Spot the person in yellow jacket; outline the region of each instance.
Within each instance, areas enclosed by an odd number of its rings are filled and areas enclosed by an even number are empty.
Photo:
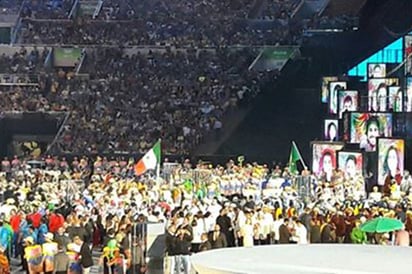
[[[24,239],[25,250],[24,248],[25,259],[27,260],[28,273],[31,274],[39,274],[43,272],[43,264],[42,247],[39,245],[34,243],[34,238],[30,236]]]
[[[44,271],[45,274],[52,274],[54,270],[54,258],[58,251],[58,245],[57,243],[53,241],[54,237],[53,233],[48,232],[45,236],[45,242],[42,246],[43,261]]]

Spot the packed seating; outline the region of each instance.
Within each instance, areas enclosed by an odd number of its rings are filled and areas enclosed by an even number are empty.
[[[30,0],[24,2],[22,9],[22,17],[26,18],[45,19],[67,19],[72,7],[75,0]]]
[[[247,68],[256,54],[248,50],[194,51],[170,51],[128,55],[117,49],[96,49],[88,54],[81,70],[90,74],[88,79],[73,77],[72,73],[59,70],[42,77],[37,87],[4,87],[2,92],[5,96],[1,103],[1,111],[48,110],[71,112],[71,117],[65,125],[61,141],[57,143],[59,149],[67,153],[97,152],[134,151],[142,153],[151,145],[150,141],[160,138],[164,139],[166,151],[172,153],[187,152],[198,144],[204,134],[212,131],[221,129],[225,113],[260,93],[259,82],[266,75],[248,71]],[[26,53],[3,58],[3,63],[15,66],[21,62],[22,71],[29,64],[32,55],[37,56],[39,53]],[[41,70],[43,61],[38,57],[39,62],[32,63]]]
[[[194,18],[180,19],[169,22],[167,18],[157,20],[153,19],[128,21],[82,21],[78,22],[70,21],[42,21],[24,20],[18,42],[22,44],[41,44],[58,45],[62,44],[75,45],[120,45],[124,46],[141,45],[168,45],[181,47],[192,46],[209,47],[233,45],[262,45],[289,44],[294,43],[296,34],[291,32],[288,28],[278,28],[262,30],[253,28],[243,21],[231,22],[228,18],[211,22],[207,21],[198,21]]]
[[[20,10],[21,5],[23,1],[24,0],[4,0],[0,1],[0,14],[18,14]]]

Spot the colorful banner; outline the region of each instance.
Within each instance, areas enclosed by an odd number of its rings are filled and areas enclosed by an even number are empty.
[[[378,184],[382,186],[386,184],[391,184],[395,179],[396,184],[400,184],[404,169],[404,155],[405,147],[403,139],[378,138],[378,156],[379,154],[378,163]]]
[[[392,113],[355,113],[350,113],[350,128],[351,134],[350,143],[359,143],[361,148],[363,148],[367,151],[376,151],[377,137],[392,137]]]
[[[345,144],[338,142],[324,143],[326,142],[312,142],[312,170],[315,175],[320,176],[325,176],[326,180],[330,181],[334,170],[337,166],[336,156],[336,152],[342,149]]]
[[[346,178],[355,178],[358,176],[363,174],[363,156],[361,152],[357,152],[339,151],[338,154],[338,168],[344,172]]]
[[[404,38],[404,45],[405,69],[405,75],[412,75],[412,36],[408,35],[407,34]]]

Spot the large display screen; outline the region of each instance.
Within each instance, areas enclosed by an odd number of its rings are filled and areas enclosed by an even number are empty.
[[[402,112],[403,110],[403,93],[402,89],[398,86],[392,86],[388,88],[388,111],[393,112]]]
[[[347,88],[347,83],[343,81],[338,81],[336,82],[330,82],[329,89],[329,113],[333,114],[337,114],[338,108],[338,95],[339,91],[346,90]]]
[[[350,112],[357,111],[358,109],[358,91],[355,91],[346,90],[342,91],[339,91],[338,96],[339,100],[339,119],[341,119],[344,112]]]
[[[332,176],[333,171],[337,166],[336,156],[336,152],[343,148],[343,143],[337,142],[330,143],[320,142],[312,142],[312,170],[315,175],[319,177],[324,176],[329,182]]]
[[[386,64],[382,63],[369,63],[368,66],[368,78],[372,79],[373,78],[385,78],[386,76]]]
[[[363,174],[363,154],[360,152],[338,151],[338,168],[344,172],[346,178],[354,178]]]
[[[386,111],[387,86],[386,83],[385,79],[370,79],[368,82],[368,110],[371,111]]]
[[[54,67],[75,67],[81,58],[82,54],[82,50],[79,48],[54,48],[53,53]]]
[[[387,111],[388,97],[388,86],[399,85],[399,79],[395,78],[388,78],[384,79],[370,79],[368,82],[368,111],[377,112],[383,112]]]
[[[355,112],[350,114],[350,131],[351,135],[350,142],[353,143],[359,143],[361,148],[363,148],[367,151],[376,151],[377,137],[392,137],[392,113],[363,113]]]
[[[339,133],[338,120],[336,119],[325,119],[324,124],[324,140],[327,141],[337,141],[339,138]]]
[[[407,112],[412,112],[412,77],[406,77],[406,104],[405,102],[406,107],[405,108]]]
[[[378,141],[378,185],[390,184],[393,179],[399,184],[401,183],[402,176],[404,169],[404,150],[405,148],[403,139],[399,139],[379,138]]]
[[[326,77],[322,77],[321,90],[321,102],[324,103],[328,103],[329,97],[329,83],[334,81],[338,81],[338,77],[332,76],[328,76]]]
[[[405,74],[408,75],[412,75],[412,36],[410,35],[406,35],[404,39],[405,40],[404,45],[405,54],[404,55],[406,60],[405,67]]]

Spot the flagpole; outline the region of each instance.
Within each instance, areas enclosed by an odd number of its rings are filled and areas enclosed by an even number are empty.
[[[300,160],[304,168],[306,169],[307,167],[304,161],[302,156],[301,155],[299,150],[295,142],[293,140],[292,142],[296,149],[299,155]]]
[[[156,171],[156,186],[159,187],[160,185],[160,166],[162,155],[160,152],[160,154],[160,158],[157,164]],[[160,145],[160,151],[161,151],[161,140],[159,137],[158,141]]]

